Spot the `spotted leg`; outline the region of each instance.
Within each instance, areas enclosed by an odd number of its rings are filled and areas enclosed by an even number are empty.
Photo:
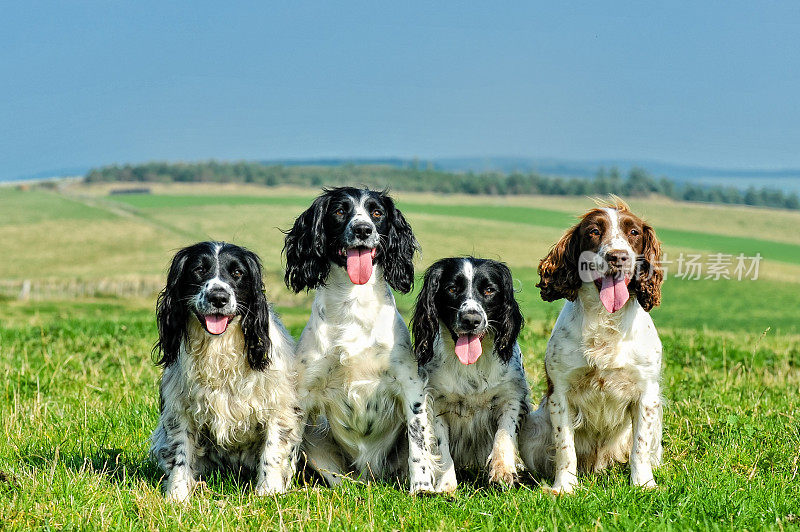
[[[572,493],[577,484],[577,460],[574,436],[574,416],[567,401],[565,391],[556,387],[550,397],[548,403],[553,434],[552,440],[555,445],[555,480],[551,490],[555,493]]]
[[[449,426],[442,416],[436,416],[433,423],[434,431],[438,444],[438,448],[441,458],[440,467],[443,472],[436,483],[435,491],[443,493],[453,493],[457,488],[457,481],[454,462],[450,453],[449,446]]]
[[[194,462],[195,458],[195,435],[189,428],[187,421],[175,415],[165,414],[171,416],[162,421],[166,434],[167,446],[162,455],[162,461],[168,474],[165,489],[165,497],[168,502],[184,502],[188,499],[195,484],[196,471]]]
[[[655,445],[656,437],[660,448],[661,430],[661,403],[658,383],[650,383],[640,397],[633,418],[633,446],[630,459],[631,473],[631,484],[649,488],[657,487],[652,473],[653,453],[658,451]]]
[[[404,391],[403,399],[406,418],[409,444],[409,469],[410,493],[434,492],[434,475],[437,468],[432,451],[433,432],[428,414],[426,397],[421,380],[412,379]]]
[[[273,416],[267,426],[265,442],[259,461],[258,473],[255,491],[257,495],[263,495],[287,492],[296,469],[296,456],[299,443],[299,419],[292,416]]]
[[[505,403],[501,409],[501,413],[498,422],[498,428],[495,437],[492,451],[488,459],[489,467],[489,481],[508,486],[513,485],[517,479],[517,472],[518,452],[517,437],[520,420],[521,403],[517,400],[512,400]]]

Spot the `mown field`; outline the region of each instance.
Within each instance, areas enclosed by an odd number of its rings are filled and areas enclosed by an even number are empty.
[[[800,213],[680,204],[655,199],[632,201],[633,208],[653,221],[669,256],[693,253],[762,254],[758,281],[680,280],[671,273],[664,288],[664,305],[652,314],[664,340],[665,465],[655,473],[660,488],[648,493],[628,487],[626,467],[582,479],[583,489],[571,497],[554,498],[537,487],[548,479],[526,478],[523,485],[503,492],[488,486],[480,475],[466,477],[455,497],[409,497],[398,486],[353,484],[334,490],[303,482],[289,494],[259,500],[229,478],[212,477],[186,508],[162,503],[159,470],[147,460],[147,438],[157,422],[157,372],[148,355],[155,338],[152,294],[20,301],[8,294],[1,299],[0,358],[2,437],[0,441],[0,522],[7,528],[176,529],[180,528],[295,529],[567,529],[783,529],[800,527],[800,423],[798,419],[800,376],[800,236]],[[0,240],[7,251],[0,266],[0,281],[63,282],[126,279],[162,279],[172,252],[198,239],[224,239],[250,247],[264,257],[269,294],[292,332],[298,335],[308,316],[310,296],[293,296],[282,286],[281,233],[314,196],[314,191],[217,186],[153,186],[154,194],[109,196],[109,185],[54,192],[0,188]],[[527,325],[520,339],[535,398],[543,389],[541,360],[549,331],[561,305],[541,303],[535,286],[537,261],[581,212],[593,205],[587,198],[484,198],[403,194],[396,196],[423,246],[417,273],[442,255],[472,254],[505,260],[513,269]],[[414,294],[397,298],[402,312],[408,317]]]

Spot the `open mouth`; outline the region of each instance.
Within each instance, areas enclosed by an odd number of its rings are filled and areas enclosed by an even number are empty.
[[[341,250],[339,254],[346,257],[346,267],[349,278],[354,284],[361,285],[366,284],[372,276],[373,268],[373,262],[377,252],[376,248],[360,247],[355,247],[351,248],[346,248]]]
[[[627,302],[630,296],[628,289],[628,285],[631,279],[627,276],[622,276],[618,275],[606,275],[601,278],[595,280],[595,284],[598,288],[601,302],[606,310],[611,314],[621,309]]]
[[[478,335],[474,334],[466,334],[458,335],[455,345],[455,353],[459,360],[465,365],[470,365],[475,363],[482,354],[482,346],[481,342],[486,333],[485,332]]]
[[[219,314],[213,314],[203,315],[196,313],[197,317],[207,332],[213,335],[219,335],[224,333],[233,317],[234,316],[227,316]]]

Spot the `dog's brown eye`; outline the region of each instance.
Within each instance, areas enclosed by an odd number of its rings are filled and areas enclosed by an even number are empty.
[[[241,270],[237,269],[232,272],[232,277],[236,280],[242,279],[243,273]]]
[[[491,287],[486,287],[483,292],[484,296],[488,296],[487,297],[492,295],[495,294],[496,290],[495,289]]]
[[[638,236],[640,234],[639,230],[635,229],[633,229],[630,231],[630,235],[634,236]]]
[[[205,268],[202,266],[198,266],[193,269],[193,272],[198,275],[202,275],[205,271]]]
[[[456,288],[452,286],[447,288],[448,293],[453,294],[457,293],[456,292]]]
[[[592,228],[589,232],[590,235],[593,236],[600,236],[601,233],[600,233],[599,229],[596,228]]]
[[[344,209],[340,208],[339,208],[334,211],[334,215],[339,216],[344,216]]]
[[[380,218],[383,216],[383,212],[377,209],[376,209],[372,211],[372,216],[376,218]]]

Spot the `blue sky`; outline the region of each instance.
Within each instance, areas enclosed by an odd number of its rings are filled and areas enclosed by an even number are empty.
[[[800,167],[800,2],[449,2],[230,2],[104,2],[20,2],[2,7],[0,26],[0,177],[14,177],[53,169],[150,160],[257,159],[334,156],[415,156],[422,157],[510,155],[580,159],[619,158],[738,168]]]

